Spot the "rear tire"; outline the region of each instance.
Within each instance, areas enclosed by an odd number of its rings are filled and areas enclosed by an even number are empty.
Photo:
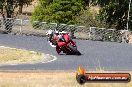
[[[71,45],[69,45],[70,49],[72,50],[75,55],[81,55],[81,53],[76,49],[78,48],[76,48]]]

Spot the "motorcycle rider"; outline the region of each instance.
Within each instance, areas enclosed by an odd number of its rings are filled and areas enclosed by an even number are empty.
[[[60,49],[66,49],[64,48],[65,46],[64,45],[70,40],[72,43],[72,39],[71,41],[69,33],[62,31],[62,32],[50,30],[47,32],[48,37],[48,41],[49,43],[52,47],[56,47],[56,50],[58,54],[63,50]],[[65,38],[65,39],[64,40],[64,38]]]
[[[65,35],[61,33],[63,32],[56,31],[57,41],[58,42],[64,42],[65,41],[63,36]]]
[[[47,34],[45,35],[48,35],[48,40],[49,44],[53,47],[56,47],[57,43],[57,42],[64,41],[63,36],[62,38],[62,34],[59,33],[59,31],[48,30]]]
[[[56,50],[58,54],[62,51],[61,50],[59,46],[58,45],[59,42],[64,42],[64,40],[63,36],[59,31],[55,31],[54,38],[55,39],[57,44],[56,45]]]
[[[54,31],[52,30],[48,30],[46,33],[46,34],[48,37],[48,42],[52,47],[56,47],[53,43],[53,38],[54,40],[53,36],[54,38]]]

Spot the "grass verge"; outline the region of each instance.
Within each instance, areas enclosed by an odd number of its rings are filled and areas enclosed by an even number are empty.
[[[44,54],[37,52],[25,50],[13,48],[5,47],[3,47],[1,45],[0,50],[0,64],[12,64],[27,63],[31,63],[32,62],[41,60],[44,56]]]
[[[65,71],[53,71],[35,72],[37,71],[33,72],[32,71],[30,72],[0,72],[0,87],[132,87],[132,82],[126,83],[85,83],[84,85],[80,85],[76,82],[75,75],[76,75],[75,72],[67,71],[63,72]]]

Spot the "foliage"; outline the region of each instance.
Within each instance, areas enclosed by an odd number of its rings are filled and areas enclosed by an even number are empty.
[[[15,8],[16,8],[20,5],[29,5],[32,0],[0,0],[0,12],[4,18],[5,16],[5,14],[8,18],[12,18],[14,16],[14,12]],[[6,12],[7,13],[4,12],[5,10]]]
[[[129,0],[121,0],[117,2],[111,2],[103,7],[102,8],[100,11],[100,12],[99,16],[100,20],[104,20],[108,25],[109,23],[109,27],[113,27],[119,30],[122,29],[126,29],[126,24],[128,20],[127,21],[128,15],[128,10]],[[132,8],[131,6],[131,11],[130,15],[132,16]],[[130,20],[129,23],[131,24]],[[129,18],[132,19],[132,17]],[[131,25],[128,26],[131,27]]]
[[[31,19],[33,20],[31,21],[41,21],[52,22],[61,23],[72,24],[76,23],[75,17],[73,17],[79,15],[79,12],[84,9],[84,6],[82,0],[55,0],[51,3],[50,4],[46,4],[46,1],[44,0],[40,0],[39,5],[36,7],[34,11]]]
[[[32,0],[18,0],[19,5],[18,3],[19,7],[19,13],[22,13],[22,9],[24,5],[28,5],[27,6],[31,4]]]
[[[81,10],[81,15],[76,17],[77,22],[78,20],[78,25],[83,25],[87,27],[107,27],[106,23],[104,21],[100,21],[98,17],[98,12],[94,10],[92,11],[91,12],[90,7],[87,7],[87,9],[82,11]]]
[[[19,5],[21,4],[24,5],[30,5],[30,3],[34,0],[17,0]]]
[[[15,9],[16,8],[20,5],[27,5],[33,0],[0,0],[0,12],[2,15],[4,19],[3,21],[7,21],[9,22],[5,23],[5,28],[7,32],[11,32],[13,24],[12,21],[12,19],[5,19],[8,18],[13,18],[14,17],[14,13]]]

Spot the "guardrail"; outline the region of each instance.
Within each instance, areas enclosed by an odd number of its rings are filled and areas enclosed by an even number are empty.
[[[81,26],[71,25],[63,24],[51,23],[35,21],[32,22],[29,20],[16,19],[10,18],[2,19],[4,18],[0,17],[0,30],[8,31],[12,30],[11,32],[17,31],[16,33],[22,34],[24,31],[28,31],[30,32],[34,31],[35,32],[39,30],[40,31],[41,29],[41,33],[46,31],[47,30],[51,29],[54,30],[62,31],[66,31],[71,33],[72,38],[76,37],[78,39],[84,39],[98,41],[104,41],[121,42],[125,42],[125,44],[128,40],[128,37],[129,31],[125,30],[108,29],[103,28],[91,27],[87,28],[89,27]]]

